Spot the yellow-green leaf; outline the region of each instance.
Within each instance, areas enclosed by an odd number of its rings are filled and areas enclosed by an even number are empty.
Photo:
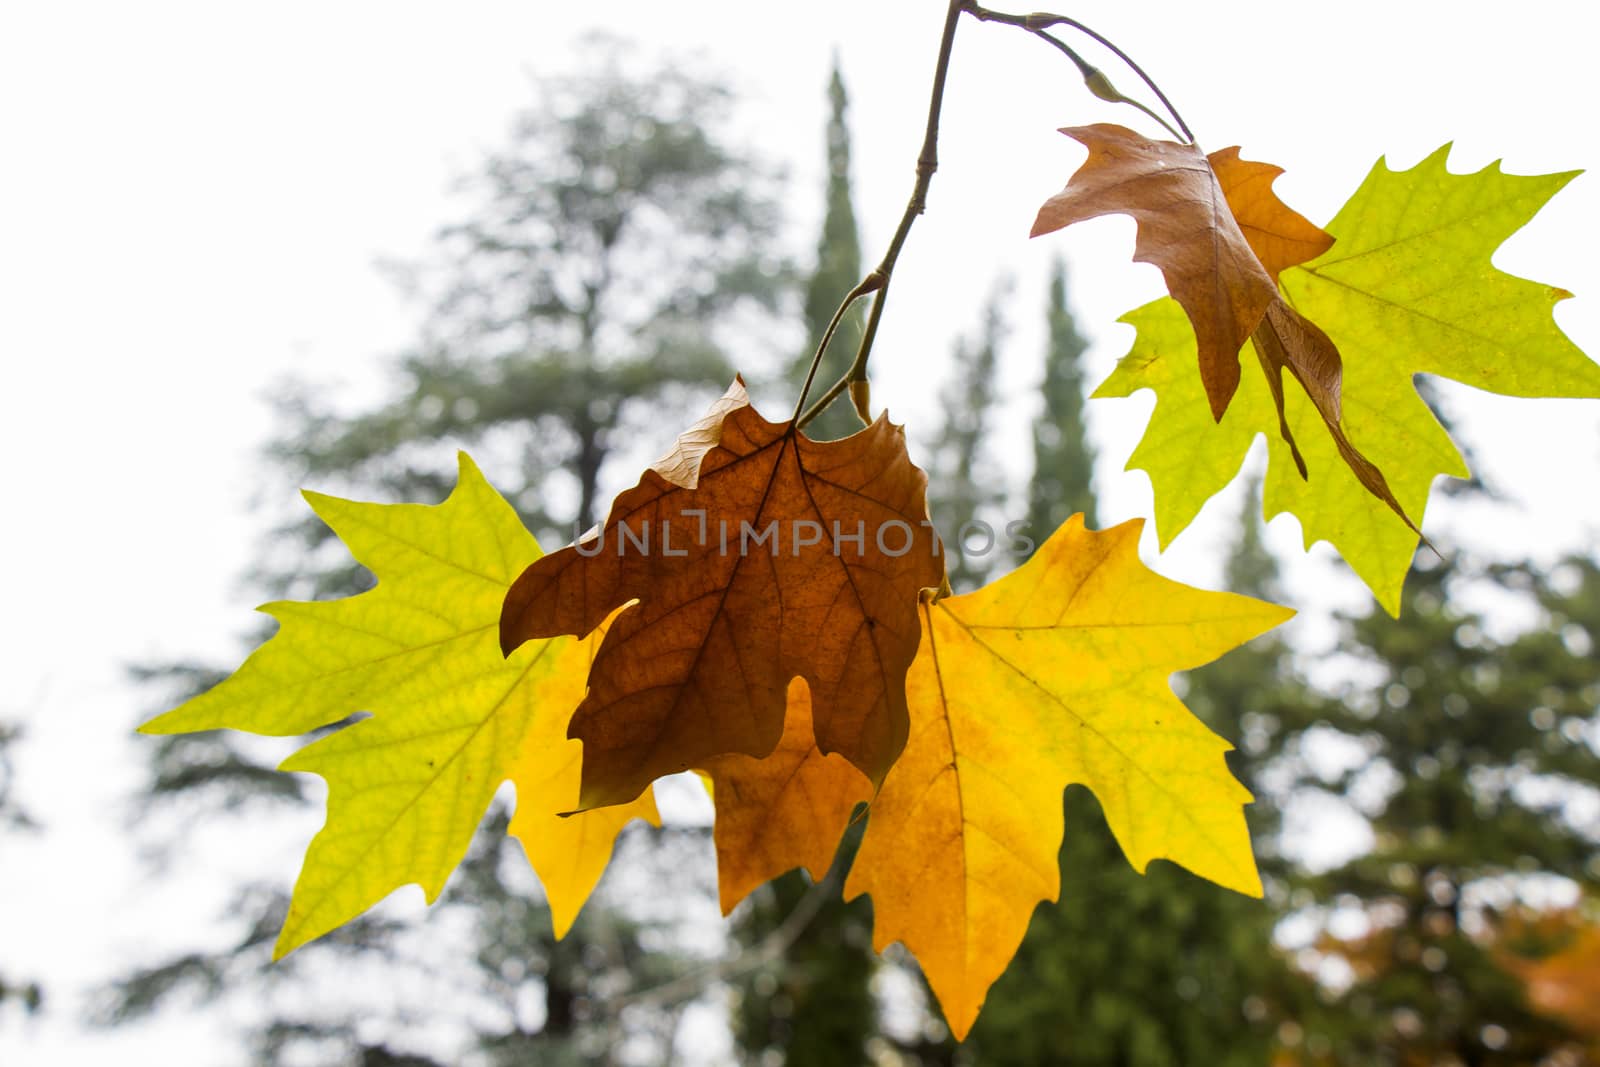
[[[1559,331],[1550,311],[1566,292],[1499,272],[1489,262],[1494,251],[1575,175],[1507,176],[1496,165],[1462,176],[1446,170],[1447,146],[1407,171],[1393,171],[1382,160],[1327,228],[1337,242],[1316,260],[1283,271],[1280,281],[1287,301],[1330,336],[1343,356],[1343,422],[1349,438],[1386,476],[1397,502],[1420,524],[1436,476],[1467,477],[1466,463],[1413,386],[1414,373],[1431,373],[1511,396],[1600,397],[1600,368]],[[1157,530],[1163,547],[1191,521],[1205,500],[1231,481],[1257,432],[1268,432],[1269,462],[1264,505],[1268,517],[1286,511],[1298,517],[1307,547],[1322,539],[1332,544],[1393,614],[1418,540],[1398,516],[1365,489],[1345,465],[1314,408],[1299,390],[1286,390],[1286,418],[1308,465],[1309,479],[1300,479],[1287,446],[1272,431],[1277,422],[1264,381],[1247,376],[1222,423],[1213,425],[1194,371],[1196,350],[1179,308],[1161,300],[1124,316],[1139,332],[1132,350],[1094,395],[1125,396],[1146,387],[1159,398],[1148,431],[1127,465],[1148,471],[1155,489]]]
[[[143,726],[147,734],[228,728],[278,736],[299,734],[367,710],[372,716],[309,745],[283,763],[283,770],[320,773],[329,783],[328,820],[311,844],[275,951],[280,956],[353,918],[403,884],[418,883],[431,903],[460,861],[497,787],[510,777],[521,794],[512,829],[524,843],[545,885],[558,935],[563,933],[604,868],[617,830],[633,816],[656,818],[649,793],[633,805],[564,820],[555,815],[576,805],[580,746],[565,739],[566,724],[583,693],[594,641],[562,638],[531,643],[505,659],[498,648],[498,619],[504,594],[517,574],[541,555],[537,543],[464,453],[457,487],[442,505],[379,505],[306,492],[310,505],[378,579],[375,589],[347,599],[314,603],[278,602],[261,608],[281,623],[279,631],[222,684]]]
[[[1232,747],[1196,719],[1170,690],[1169,674],[1203,664],[1288,618],[1293,612],[1242,596],[1196,590],[1151,573],[1137,558],[1138,520],[1100,533],[1085,529],[1081,514],[1066,522],[1023,567],[979,591],[923,605],[923,636],[907,681],[911,738],[871,806],[868,826],[845,888],[845,895],[872,894],[877,948],[899,939],[918,958],[957,1038],[965,1037],[990,986],[1010,962],[1038,902],[1057,898],[1064,787],[1077,783],[1093,790],[1120,845],[1137,870],[1162,857],[1229,888],[1257,896],[1261,890],[1242,809],[1251,796],[1227,769],[1223,754]]]

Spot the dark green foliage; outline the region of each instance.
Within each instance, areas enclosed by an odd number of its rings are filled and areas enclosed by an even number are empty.
[[[1039,388],[1043,409],[1033,425],[1034,476],[1029,486],[1027,521],[1030,536],[1039,544],[1074,512],[1084,512],[1087,527],[1098,528],[1092,484],[1093,458],[1086,431],[1084,414],[1086,393],[1082,360],[1089,343],[1079,334],[1067,298],[1066,262],[1058,257],[1052,265],[1047,304],[1047,346],[1044,362],[1044,376]]]
[[[848,831],[832,870],[824,882],[814,887],[801,872],[790,872],[753,893],[735,933],[747,951],[774,935],[797,910],[807,905],[811,893],[823,894],[815,915],[789,944],[767,964],[743,976],[737,986],[734,1025],[740,1047],[750,1063],[781,1063],[787,1067],[867,1064],[867,1039],[876,1032],[878,1008],[870,984],[878,965],[871,943],[871,910],[865,898],[844,903],[841,889],[865,824],[858,822]]]
[[[807,328],[807,343],[790,368],[788,388],[798,389],[828,325],[843,298],[862,280],[861,250],[851,192],[850,175],[851,146],[847,114],[848,98],[836,54],[829,84],[830,115],[826,135],[827,163],[826,207],[822,230],[818,240],[816,264],[806,286],[804,311]],[[825,353],[811,394],[813,399],[845,370],[854,358],[862,336],[864,321],[863,302],[858,302],[841,321]],[[808,435],[818,439],[834,439],[854,432],[862,426],[847,401],[834,404],[805,428]]]
[[[998,509],[1006,497],[1005,479],[991,459],[991,441],[995,425],[998,394],[996,378],[1000,352],[1007,330],[1002,309],[1010,288],[1009,281],[996,284],[984,308],[982,323],[976,339],[960,338],[955,344],[953,376],[941,392],[942,424],[928,452],[930,514],[946,545],[950,583],[956,593],[971,592],[998,570],[1020,562],[1004,555],[1008,542]],[[986,522],[996,533],[992,541],[975,529],[966,545],[961,537],[973,522]]]
[[[1354,980],[1337,999],[1324,1029],[1310,1032],[1306,1061],[1347,1064],[1460,1063],[1498,1067],[1542,1062],[1576,1040],[1561,1024],[1530,1011],[1520,980],[1506,968],[1490,933],[1521,890],[1558,875],[1591,894],[1600,880],[1600,828],[1575,821],[1573,799],[1600,786],[1596,712],[1600,705],[1600,574],[1592,560],[1568,560],[1553,579],[1527,566],[1503,566],[1473,575],[1470,561],[1456,555],[1448,569],[1423,552],[1410,582],[1408,607],[1398,625],[1378,612],[1345,621],[1340,646],[1360,661],[1351,673],[1375,675],[1373,685],[1349,685],[1321,728],[1360,744],[1369,758],[1338,774],[1302,769],[1303,785],[1339,796],[1368,817],[1375,835],[1373,849],[1306,882],[1321,906],[1360,913],[1370,926],[1355,937],[1324,936],[1315,947],[1353,967]],[[1536,605],[1541,615],[1533,629],[1511,638],[1495,638],[1496,617],[1466,606],[1462,589],[1488,593],[1490,580]]]

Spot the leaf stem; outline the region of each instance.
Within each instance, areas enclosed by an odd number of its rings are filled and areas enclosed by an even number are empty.
[[[1183,139],[1192,144],[1196,140],[1182,117],[1156,82],[1126,53],[1110,40],[1082,23],[1067,16],[1051,13],[1011,14],[985,8],[971,0],[964,5],[967,12],[981,21],[992,22],[1019,27],[1043,39],[1067,53],[1077,66],[1096,95],[1111,101],[1127,103],[1138,108],[1178,136],[1175,130],[1146,106],[1113,90],[1100,72],[1086,63],[1065,44],[1046,31],[1053,26],[1064,25],[1076,30],[1106,48],[1139,77],[1154,94],[1176,123]],[[1113,95],[1107,95],[1102,89],[1110,90]]]
[[[840,318],[855,300],[869,293],[873,293],[873,302],[857,353],[849,369],[813,404],[795,419],[796,428],[803,428],[855,381],[866,381],[866,368],[882,313],[894,267],[916,217],[925,211],[927,193],[937,166],[937,143],[939,122],[955,32],[963,11],[969,9],[969,0],[948,0],[946,15],[933,81],[923,144],[917,161],[915,185],[894,235],[882,260],[845,299],[813,357],[796,411],[800,413],[829,337]]]
[[[875,270],[853,288],[834,313],[819,342],[810,364],[791,419],[795,420],[800,417],[807,396],[819,367],[821,358],[848,309],[860,298],[881,288],[885,277]]]

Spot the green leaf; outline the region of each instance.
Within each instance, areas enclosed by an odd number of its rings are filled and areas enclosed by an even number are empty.
[[[1432,482],[1440,475],[1467,477],[1466,462],[1414,388],[1413,375],[1428,372],[1508,396],[1600,397],[1600,369],[1557,328],[1550,310],[1568,292],[1498,272],[1489,261],[1496,248],[1535,214],[1576,172],[1538,176],[1508,176],[1495,165],[1465,176],[1446,170],[1447,145],[1408,171],[1393,171],[1381,160],[1327,228],[1337,241],[1326,254],[1280,275],[1285,299],[1332,338],[1344,357],[1343,418],[1349,439],[1384,472],[1399,504],[1421,524]],[[1157,531],[1163,548],[1190,523],[1205,501],[1232,480],[1257,432],[1268,433],[1269,458],[1264,507],[1266,514],[1293,513],[1301,524],[1306,547],[1325,539],[1336,548],[1392,615],[1398,613],[1403,582],[1419,540],[1400,518],[1364,488],[1345,465],[1304,392],[1287,389],[1286,417],[1308,465],[1309,480],[1301,480],[1287,447],[1273,430],[1277,422],[1265,381],[1249,373],[1221,423],[1213,425],[1196,370],[1196,345],[1175,303],[1161,299],[1122,318],[1139,331],[1133,347],[1093,396],[1126,396],[1146,387],[1158,393],[1150,425],[1127,466],[1149,472],[1155,492]]]
[[[633,817],[656,817],[649,793],[635,804],[562,820],[556,815],[576,805],[580,745],[565,739],[566,723],[583,694],[595,636],[532,642],[504,659],[498,646],[498,622],[503,595],[517,574],[540,556],[540,547],[464,452],[457,487],[443,505],[374,505],[306,492],[313,508],[378,578],[376,589],[340,601],[271,603],[260,609],[280,621],[280,631],[223,683],[142,727],[146,734],[229,728],[277,736],[300,734],[364,710],[373,716],[313,743],[285,761],[281,770],[319,773],[329,782],[328,821],[310,845],[276,949],[278,957],[351,919],[403,884],[418,883],[431,903],[461,859],[497,788],[509,778],[519,785],[519,808],[511,829],[533,856],[546,886],[558,934],[563,933],[604,868],[616,832]]]

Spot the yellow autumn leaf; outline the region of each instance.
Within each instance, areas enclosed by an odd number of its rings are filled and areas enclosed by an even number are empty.
[[[1063,789],[1079,783],[1093,790],[1121,847],[1137,870],[1163,857],[1225,887],[1255,896],[1262,892],[1242,811],[1251,796],[1229,773],[1223,755],[1232,747],[1198,720],[1169,689],[1169,674],[1202,665],[1290,617],[1290,610],[1234,594],[1200,591],[1149,572],[1137,558],[1140,520],[1100,532],[1085,529],[1081,515],[1068,520],[1023,567],[976,592],[922,605],[923,637],[908,678],[911,738],[870,809],[867,829],[844,895],[872,894],[877,949],[899,939],[917,957],[958,1040],[968,1033],[988,991],[1015,953],[1037,903],[1058,896]]]
[[[260,609],[280,622],[280,630],[223,683],[144,725],[141,732],[157,734],[227,728],[277,736],[298,735],[366,710],[372,716],[309,745],[284,762],[281,770],[316,772],[329,782],[328,819],[310,845],[274,954],[280,956],[352,919],[402,885],[418,883],[431,903],[462,858],[497,788],[509,778],[520,794],[510,831],[521,840],[545,888],[557,936],[563,935],[602,873],[618,830],[633,817],[657,818],[651,793],[632,804],[563,819],[556,814],[576,806],[582,745],[565,737],[567,722],[581,698],[599,631],[582,641],[566,637],[531,643],[503,658],[497,641],[501,603],[513,579],[542,553],[515,513],[463,452],[456,490],[440,505],[360,503],[307,491],[306,500],[379,581],[373,590],[337,601],[271,603]]]

